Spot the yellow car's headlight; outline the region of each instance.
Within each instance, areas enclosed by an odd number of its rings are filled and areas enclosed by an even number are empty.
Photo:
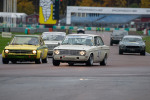
[[[86,55],[86,51],[81,51],[79,52],[81,56],[82,56]]]
[[[54,54],[58,55],[59,53],[60,55],[60,51],[58,50],[54,50]]]
[[[7,49],[6,48],[4,52],[6,53],[9,53],[9,50]]]
[[[32,53],[35,54],[38,52],[35,50],[33,50]]]

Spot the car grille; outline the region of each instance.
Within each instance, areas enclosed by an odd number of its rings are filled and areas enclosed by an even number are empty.
[[[127,46],[125,47],[131,49],[129,48],[137,49],[141,47],[138,46]]]
[[[48,49],[53,49],[57,46],[59,45],[55,45],[47,44]]]
[[[77,55],[75,56],[79,55],[79,50],[60,50],[60,55]]]
[[[9,53],[17,53],[28,54],[32,54],[32,50],[9,50]]]

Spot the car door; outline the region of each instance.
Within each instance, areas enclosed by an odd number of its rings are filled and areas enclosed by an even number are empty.
[[[98,43],[98,39],[96,35],[94,38],[94,47],[95,45],[94,52],[94,58],[95,62],[98,62],[100,58],[100,52]]]
[[[106,48],[103,41],[101,37],[97,36],[97,53],[98,51],[97,60],[98,62],[103,60],[106,52],[105,50]]]

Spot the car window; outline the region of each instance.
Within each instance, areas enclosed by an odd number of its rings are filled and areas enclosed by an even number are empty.
[[[65,44],[70,45],[87,45],[92,46],[93,44],[93,40],[91,36],[67,36],[62,43],[62,45],[67,45]]]
[[[97,37],[97,41],[98,45],[104,45],[103,41],[102,41],[101,37]]]
[[[142,42],[142,39],[138,38],[124,38],[123,41],[126,42]]]
[[[95,46],[97,46],[104,45],[103,40],[102,41],[101,37],[95,37],[94,40]]]
[[[63,40],[65,36],[61,35],[43,35],[43,40],[46,41],[62,41]]]
[[[39,40],[38,37],[14,37],[14,38],[11,43],[13,45],[38,45],[39,44]]]

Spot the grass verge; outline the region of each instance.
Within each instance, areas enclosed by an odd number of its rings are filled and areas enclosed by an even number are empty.
[[[150,53],[150,36],[147,36],[143,37],[143,40],[147,41],[146,42],[146,52]]]

